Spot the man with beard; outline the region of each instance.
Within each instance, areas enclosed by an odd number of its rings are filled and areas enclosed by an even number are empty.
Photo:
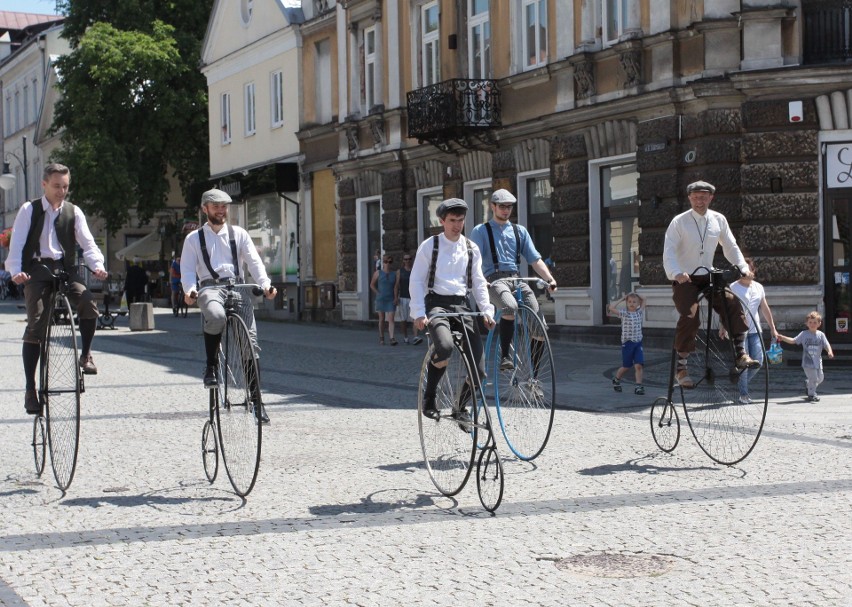
[[[242,280],[240,271],[244,264],[263,290],[267,299],[273,299],[277,291],[271,284],[262,261],[248,233],[241,227],[227,224],[228,205],[233,201],[228,194],[218,189],[212,189],[203,193],[201,201],[202,210],[207,216],[207,221],[203,226],[186,237],[182,251],[180,267],[182,284],[185,294],[185,301],[189,305],[197,299],[202,314],[206,359],[204,382],[205,388],[215,388],[217,384],[218,351],[226,320],[224,305],[226,293],[225,288],[206,289],[199,294],[200,288],[227,285],[230,279]],[[256,358],[259,351],[256,335],[256,329],[251,300],[241,299],[241,317],[247,321]],[[260,408],[260,418],[263,423],[268,423],[269,419],[259,399],[258,379],[254,377],[250,390]]]

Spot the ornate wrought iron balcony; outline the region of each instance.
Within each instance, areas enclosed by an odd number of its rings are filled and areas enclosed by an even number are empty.
[[[802,3],[802,12],[804,20],[803,37],[803,46],[804,64],[846,62],[852,60],[852,0],[810,0]]]
[[[494,80],[452,79],[412,91],[407,93],[408,124],[408,136],[422,142],[429,142],[444,150],[449,150],[453,143],[469,148],[477,147],[481,144],[490,145],[494,143],[493,129],[501,126],[501,115],[500,92]]]

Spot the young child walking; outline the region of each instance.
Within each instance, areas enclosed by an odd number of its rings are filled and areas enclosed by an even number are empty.
[[[622,392],[621,379],[632,366],[635,370],[635,384],[634,393],[642,396],[645,392],[642,384],[643,376],[644,356],[642,342],[643,338],[642,331],[644,300],[637,294],[632,292],[616,301],[608,304],[607,308],[609,315],[620,318],[622,323],[622,366],[617,370],[612,382],[613,387],[616,392]],[[626,305],[626,309],[621,309],[617,307],[623,301]]]
[[[803,346],[802,366],[806,376],[807,402],[818,402],[820,399],[816,391],[817,387],[823,382],[824,378],[821,351],[826,350],[829,359],[834,357],[833,351],[824,333],[819,330],[822,323],[822,317],[818,311],[812,311],[807,316],[805,322],[807,330],[801,332],[794,338],[778,334],[778,338],[786,343],[799,345]]]

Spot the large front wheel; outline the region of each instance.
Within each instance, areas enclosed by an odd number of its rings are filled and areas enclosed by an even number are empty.
[[[235,492],[242,497],[248,495],[255,483],[258,473],[261,453],[262,425],[258,419],[260,404],[256,400],[260,388],[254,385],[258,380],[258,372],[253,348],[245,322],[238,316],[229,314],[222,338],[219,355],[217,396],[218,400],[216,410],[220,449],[227,473]]]
[[[426,418],[423,413],[427,371],[431,354],[431,346],[423,360],[421,370],[418,397],[418,424],[421,446],[427,470],[434,485],[444,495],[451,496],[460,492],[467,482],[471,472],[476,449],[476,426],[465,428],[454,419],[457,414],[460,399],[470,401],[470,392],[464,385],[472,379],[466,358],[461,355],[458,349],[454,349],[448,365],[437,387],[436,395],[437,419]]]
[[[55,308],[68,311],[67,318],[51,313],[41,365],[41,395],[45,408],[48,442],[52,468],[57,485],[63,491],[67,490],[74,477],[78,452],[80,417],[81,374],[78,355],[76,330],[70,305],[65,295],[57,294]]]
[[[516,456],[523,460],[532,460],[542,452],[548,442],[553,422],[555,402],[555,377],[552,351],[543,321],[528,305],[521,304],[515,314],[514,331],[508,355],[512,362],[511,368],[501,369],[502,349],[499,333],[494,335],[491,355],[493,360],[495,396],[495,403],[501,430],[510,448]]]

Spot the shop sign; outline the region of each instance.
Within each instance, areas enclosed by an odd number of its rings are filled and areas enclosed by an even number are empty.
[[[825,158],[826,168],[826,187],[830,189],[833,188],[852,188],[852,142],[846,142],[846,143],[832,144],[826,146]]]

